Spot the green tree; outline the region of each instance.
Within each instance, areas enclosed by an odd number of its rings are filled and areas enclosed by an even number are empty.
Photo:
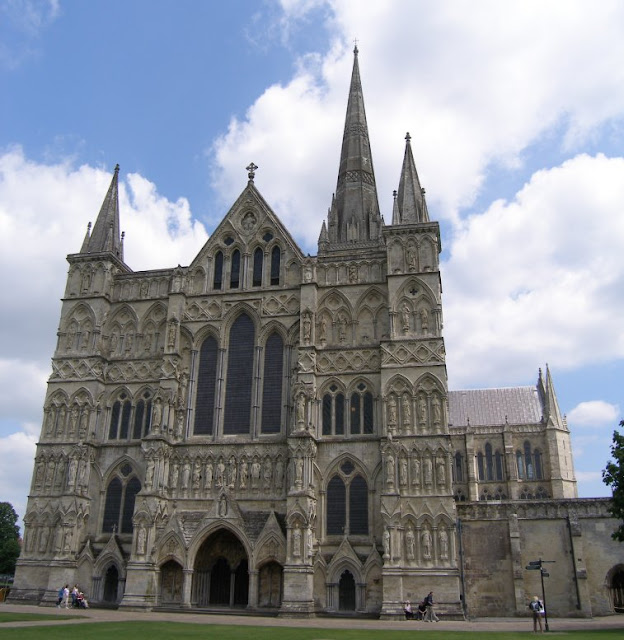
[[[612,515],[622,521],[620,525],[612,535],[614,540],[624,541],[624,436],[615,430],[613,436],[613,443],[611,447],[612,460],[607,463],[606,469],[603,470],[602,475],[604,483],[610,487],[612,491],[612,502],[609,510]],[[620,427],[624,427],[624,419],[620,423]]]
[[[20,553],[19,536],[19,528],[17,525],[18,516],[10,503],[6,502],[0,502],[0,574],[14,574],[16,562]]]

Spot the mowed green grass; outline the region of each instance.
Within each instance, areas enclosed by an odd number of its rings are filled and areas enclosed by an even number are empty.
[[[73,637],[82,640],[251,640],[412,640],[478,640],[485,638],[489,640],[526,640],[530,627],[524,632],[505,633],[476,631],[445,631],[441,625],[430,631],[420,627],[403,630],[389,630],[333,629],[302,627],[263,627],[164,622],[86,623],[14,628],[0,627],[0,637],[4,640],[66,640]],[[553,631],[549,634],[570,640],[622,640],[622,630],[611,630],[560,632]]]

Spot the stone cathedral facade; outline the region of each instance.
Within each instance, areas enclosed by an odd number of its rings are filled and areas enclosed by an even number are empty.
[[[433,589],[442,616],[524,614],[527,598],[539,589],[539,573],[524,570],[530,560],[553,560],[548,594],[552,615],[593,615],[615,610],[624,566],[604,499],[578,499],[568,427],[558,407],[550,371],[540,372],[535,387],[457,391],[448,390],[444,347],[439,225],[430,218],[408,137],[390,224],[385,224],[379,208],[356,49],[335,194],[320,232],[317,256],[305,256],[255,186],[255,165],[248,166],[249,183],[196,257],[185,267],[135,272],[124,262],[118,195],[118,166],[100,211],[79,252],[68,256],[69,269],[25,522],[24,545],[11,598],[52,603],[61,584],[78,583],[92,602],[139,608],[246,609],[288,615],[347,613],[388,617],[401,615],[404,600],[418,601]]]

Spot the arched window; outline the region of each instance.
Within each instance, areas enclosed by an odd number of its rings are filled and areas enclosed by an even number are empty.
[[[543,474],[542,453],[536,448],[533,453],[534,457],[535,469],[535,475],[537,479],[543,479],[544,475]]]
[[[333,476],[328,484],[327,493],[327,535],[368,535],[368,487],[365,479],[360,473],[354,473],[356,467],[349,459],[342,463],[338,472]]]
[[[338,476],[334,476],[329,482],[327,490],[327,535],[344,535],[346,524],[346,488],[342,478]]]
[[[261,433],[280,433],[281,429],[282,397],[283,367],[283,340],[279,334],[274,333],[269,336],[265,346],[262,411]]]
[[[516,460],[518,476],[519,479],[523,479],[525,474],[524,473],[524,464],[522,452],[520,450],[516,450]]]
[[[486,477],[488,481],[493,481],[493,460],[492,447],[490,443],[488,442],[485,447],[486,459]]]
[[[270,282],[271,286],[280,284],[281,254],[280,246],[276,246],[272,248],[271,257],[271,267]]]
[[[117,439],[124,440],[128,439],[128,435],[132,405],[131,401],[125,392],[120,394],[118,399],[113,404],[109,428],[109,440],[113,440]]]
[[[345,419],[345,397],[339,390],[338,385],[332,384],[329,388],[328,393],[324,394],[322,408],[322,431],[323,435],[344,435]]]
[[[495,454],[495,476],[496,480],[503,480],[503,458],[501,452],[497,450]]]
[[[526,475],[526,480],[533,480],[535,476],[534,473],[534,469],[532,459],[530,442],[525,441],[524,446],[524,456]]]
[[[254,253],[253,264],[252,287],[258,287],[262,286],[263,264],[263,251],[261,248],[257,248]]]
[[[477,454],[477,461],[478,475],[479,481],[484,481],[485,479],[485,473],[484,458],[483,454],[480,450]]]
[[[215,396],[215,390],[217,375],[217,361],[218,347],[216,339],[210,335],[203,342],[200,350],[196,399],[195,408],[194,435],[213,435],[213,423]]]
[[[352,435],[363,434],[373,434],[373,396],[364,383],[359,383],[356,390],[352,393],[350,399],[350,432]]]
[[[221,290],[222,286],[223,270],[223,253],[220,251],[218,251],[215,256],[214,261],[213,286],[213,290]]]
[[[366,481],[361,475],[357,475],[347,487],[349,496],[349,533],[352,535],[368,535],[368,490]]]
[[[121,507],[122,493],[122,483],[120,479],[115,476],[110,482],[107,488],[104,511],[104,515],[102,529],[104,533],[117,531],[119,528],[119,519]]]
[[[132,518],[134,511],[136,495],[141,489],[141,484],[137,477],[133,477],[129,481],[125,488],[125,493],[124,497],[120,533],[132,533],[133,529]]]
[[[235,250],[232,254],[231,258],[230,281],[230,288],[233,289],[239,288],[240,282],[240,254],[239,250]]]
[[[146,391],[136,404],[135,411],[133,431],[133,439],[140,439],[148,435],[151,426],[152,400],[150,392]]]
[[[463,460],[461,452],[456,452],[454,459],[454,463],[453,470],[454,474],[453,481],[456,482],[463,482]]]
[[[253,381],[255,330],[253,322],[247,314],[241,314],[232,326],[229,337],[226,393],[224,413],[224,434],[249,434],[250,430],[251,414],[252,386]]]
[[[120,467],[119,474],[112,478],[107,487],[102,524],[102,533],[116,532],[132,534],[133,530],[132,518],[134,511],[136,496],[141,489],[141,482],[134,473],[131,464],[125,463]]]

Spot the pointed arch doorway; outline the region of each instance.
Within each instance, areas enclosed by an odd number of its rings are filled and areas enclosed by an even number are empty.
[[[220,529],[208,537],[199,549],[195,560],[192,587],[192,602],[195,607],[239,608],[246,607],[248,603],[249,579],[248,558],[244,547],[236,535],[225,529]]]

